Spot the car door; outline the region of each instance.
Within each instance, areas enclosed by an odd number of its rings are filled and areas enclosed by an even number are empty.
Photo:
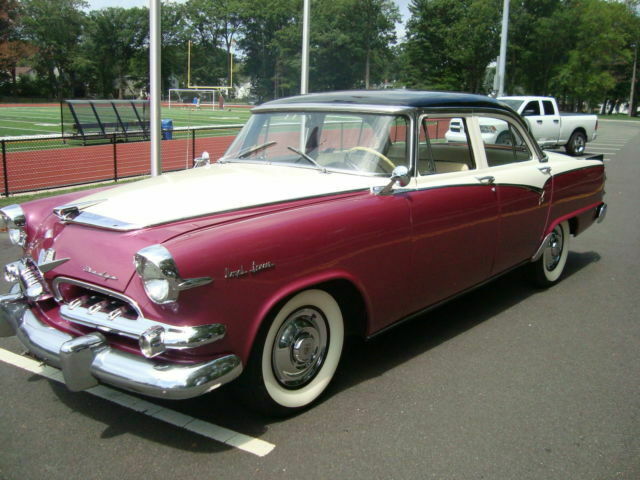
[[[556,143],[557,139],[557,128],[554,129],[554,124],[552,116],[547,116],[541,108],[540,101],[536,99],[528,102],[524,107],[521,114],[526,118],[535,139],[541,145],[551,145]]]
[[[532,141],[518,124],[509,117],[495,116],[478,116],[479,124],[490,122],[503,122],[502,128],[509,131],[511,139],[507,144],[492,144],[485,139],[481,142],[481,150],[478,156],[482,167],[477,171],[480,177],[490,177],[496,190],[500,217],[496,254],[492,273],[497,274],[531,258],[539,246],[547,223],[553,184],[550,166],[539,158]],[[471,135],[479,135],[481,132],[471,132]]]
[[[556,144],[558,141],[560,133],[560,114],[554,106],[554,102],[549,99],[546,100],[541,100],[542,106],[542,124],[540,130],[540,135],[545,139],[545,143],[552,144]]]
[[[436,303],[484,281],[491,274],[498,224],[498,209],[495,189],[477,170],[475,156],[467,134],[469,123],[477,123],[474,119],[456,115],[456,121],[461,120],[464,124],[464,138],[449,142],[444,134],[450,130],[451,118],[440,116],[422,116],[419,122],[420,132],[417,141],[417,152],[416,179],[407,195],[411,208],[413,230],[412,234],[413,284],[416,291],[414,310]]]

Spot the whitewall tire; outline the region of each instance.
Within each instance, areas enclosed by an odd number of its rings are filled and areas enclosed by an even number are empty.
[[[290,414],[313,403],[328,386],[336,370],[341,356],[344,338],[344,324],[341,310],[335,299],[324,290],[312,289],[297,293],[282,306],[258,335],[248,367],[240,380],[240,385],[245,402],[263,412],[278,415]]]
[[[534,283],[541,287],[546,288],[558,282],[564,270],[567,260],[569,248],[570,230],[568,222],[566,221],[557,225],[553,230],[540,258],[530,265],[531,276]]]

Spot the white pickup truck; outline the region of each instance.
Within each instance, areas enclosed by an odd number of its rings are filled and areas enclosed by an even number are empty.
[[[595,140],[597,134],[598,120],[596,115],[582,114],[560,114],[558,108],[556,100],[552,97],[520,96],[510,96],[497,98],[524,117],[527,122],[534,137],[541,146],[545,148],[565,146],[567,153],[574,156],[584,154],[586,143]],[[483,137],[486,143],[500,144],[510,142],[511,137],[508,132],[503,130],[505,123],[501,122],[492,125],[481,123],[480,126]],[[452,119],[445,137],[448,142],[460,141],[459,137],[463,131],[464,127],[458,119]]]

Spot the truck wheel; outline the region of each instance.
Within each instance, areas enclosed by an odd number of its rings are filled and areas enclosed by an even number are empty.
[[[585,134],[580,131],[575,131],[571,136],[568,142],[565,147],[567,153],[573,156],[577,156],[583,154],[585,150],[587,140]]]
[[[496,144],[499,145],[512,145],[513,143],[511,133],[508,131],[504,131],[499,134],[496,140]]]
[[[287,301],[263,328],[257,337],[247,368],[237,383],[242,400],[252,408],[267,414],[278,416],[290,415],[314,402],[326,388],[333,377],[341,357],[344,335],[343,317],[339,305],[330,294],[323,290],[311,289],[297,294]]]
[[[540,259],[530,264],[528,273],[531,281],[537,286],[543,288],[547,288],[558,282],[564,270],[568,256],[570,232],[568,221],[565,221],[555,227]]]

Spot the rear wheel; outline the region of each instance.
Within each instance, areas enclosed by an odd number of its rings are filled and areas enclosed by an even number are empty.
[[[568,255],[570,233],[569,224],[565,221],[555,227],[545,247],[542,255],[537,261],[533,262],[529,265],[529,275],[534,284],[540,287],[545,288],[549,287],[558,282],[564,270]]]
[[[575,156],[581,155],[585,152],[587,138],[584,133],[580,131],[575,131],[571,136],[568,142],[565,147],[566,150],[570,155]]]
[[[238,382],[243,401],[253,408],[268,414],[281,416],[291,414],[313,403],[327,387],[333,377],[341,356],[344,336],[343,318],[339,305],[331,295],[322,290],[313,289],[301,292],[292,297],[274,315],[268,325],[263,328],[257,338],[247,368]]]

